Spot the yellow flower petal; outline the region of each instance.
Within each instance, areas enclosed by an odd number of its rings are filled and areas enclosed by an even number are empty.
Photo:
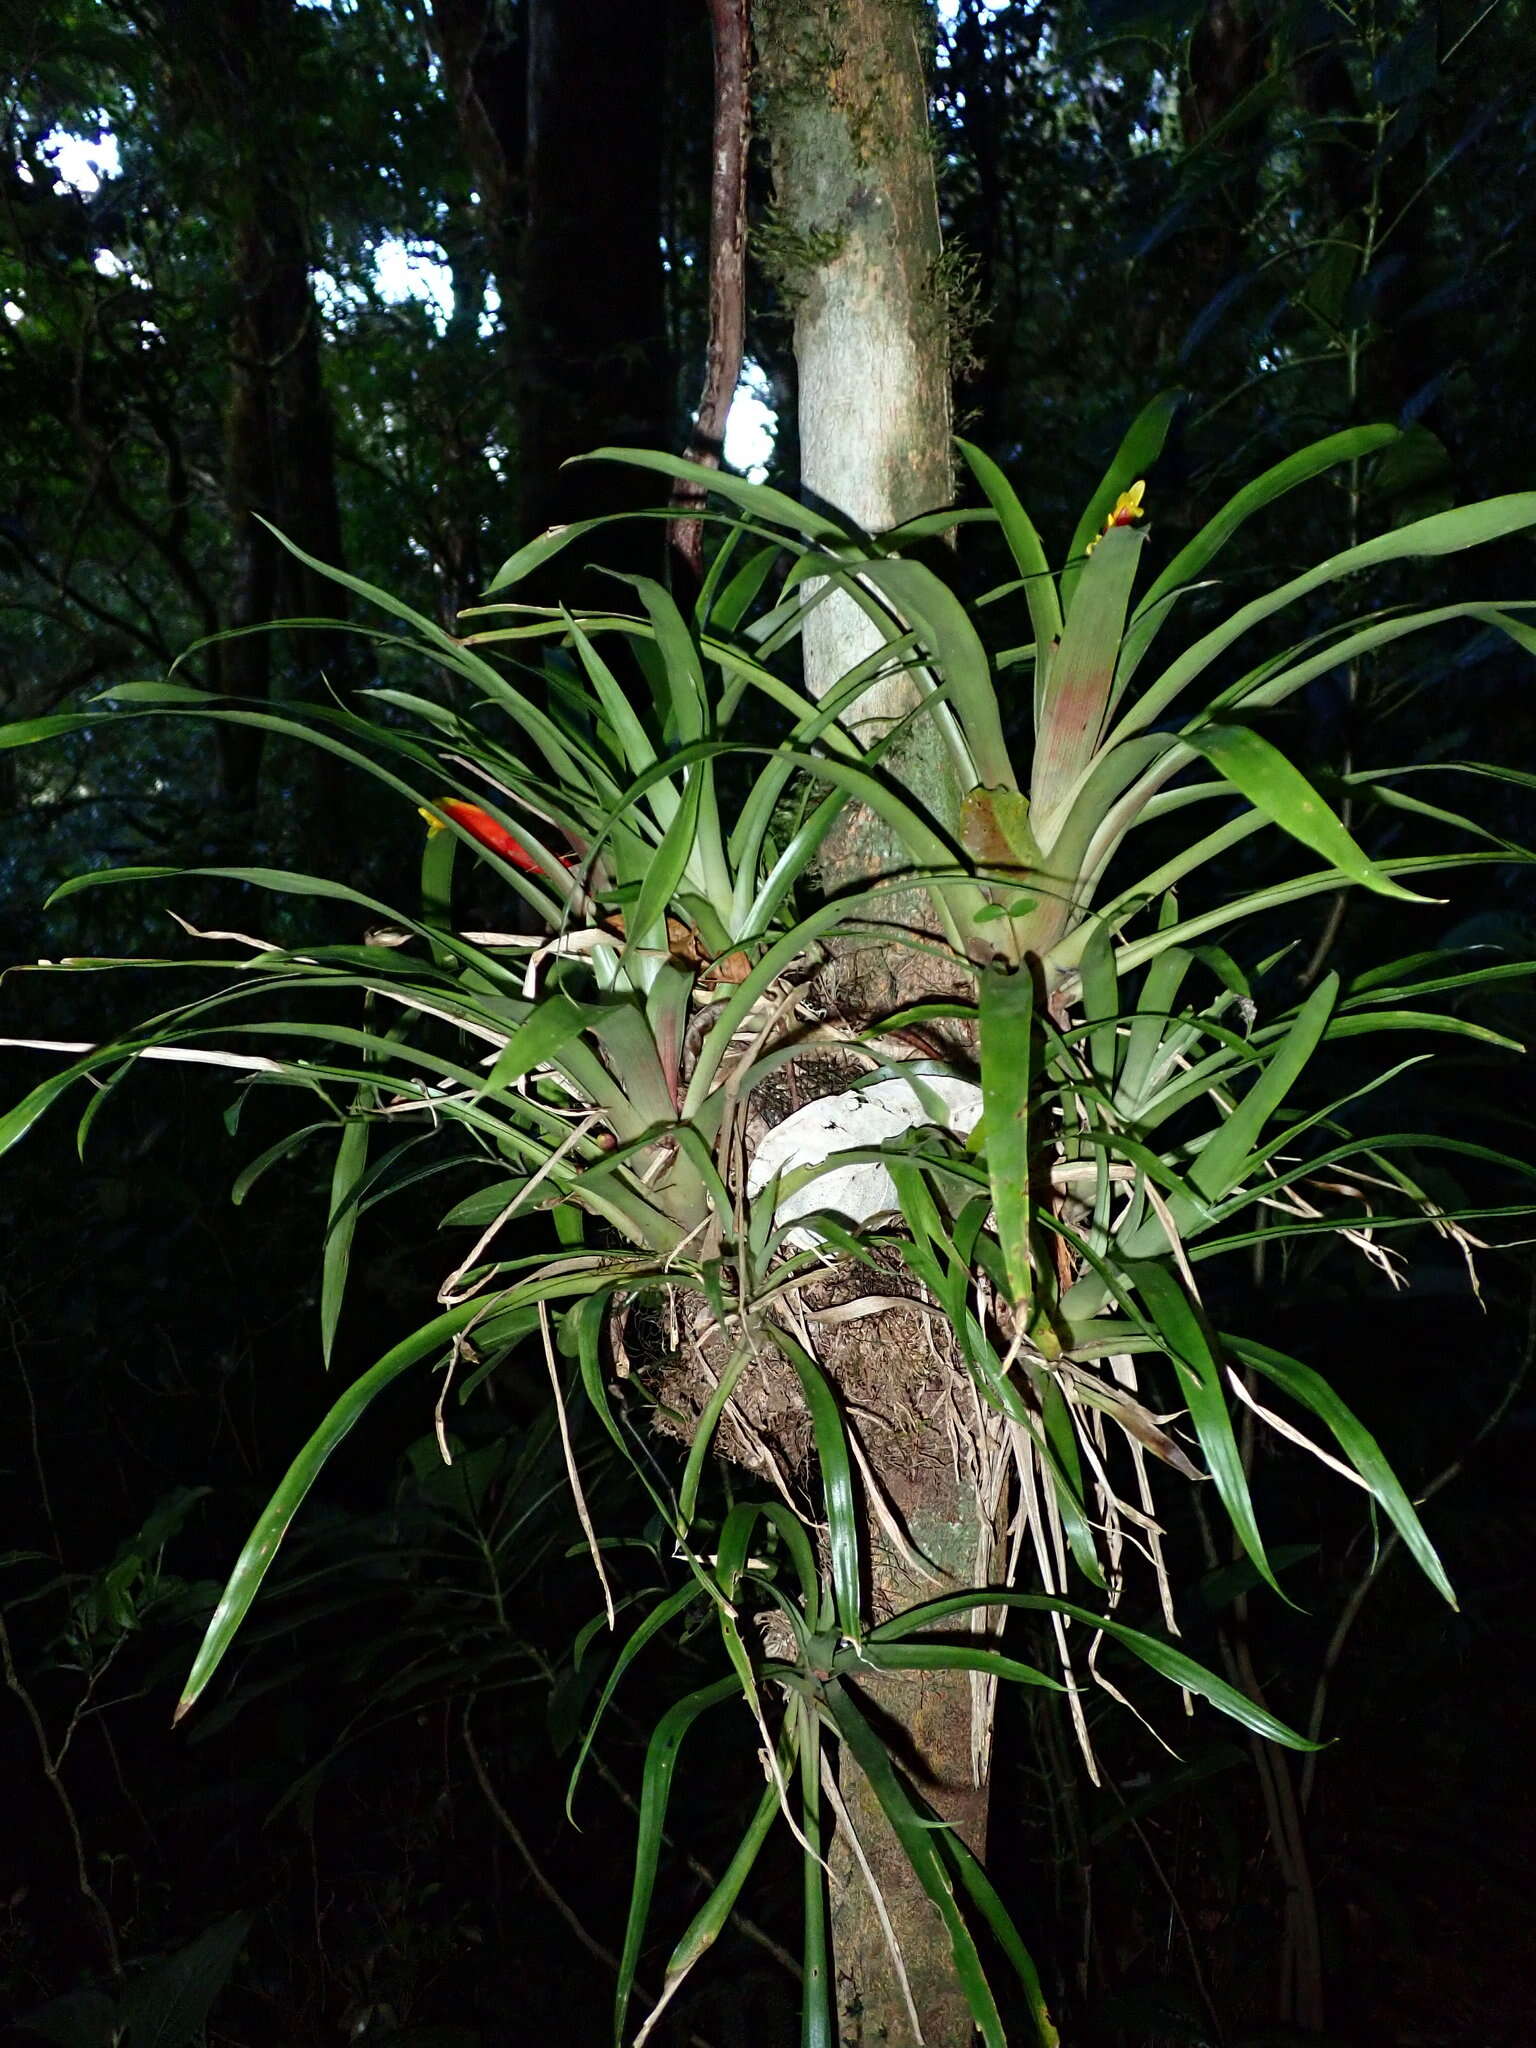
[[[1091,554],[1098,541],[1116,527],[1128,525],[1144,516],[1143,500],[1146,484],[1144,479],[1136,482],[1126,491],[1120,494],[1101,532],[1087,547],[1084,554]]]

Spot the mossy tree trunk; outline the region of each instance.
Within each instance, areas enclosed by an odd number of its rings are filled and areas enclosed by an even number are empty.
[[[948,315],[924,68],[929,13],[920,0],[755,0],[753,31],[774,175],[774,209],[761,238],[762,254],[794,308],[804,492],[876,532],[950,501],[952,482]],[[828,1329],[823,1361],[844,1389],[883,1387],[882,1408],[903,1423],[866,1434],[865,1454],[912,1542],[953,1588],[989,1575],[991,1524],[953,1424],[963,1384],[943,1343],[928,1343],[924,1316],[900,1310]],[[985,1846],[986,1750],[965,1674],[908,1673],[866,1693],[897,1758],[925,1798],[979,1851]],[[948,1940],[862,1778],[843,1760],[842,1792],[902,1950],[912,1998],[928,2048],[965,2048],[973,2036],[969,2014],[954,1982]],[[832,1853],[832,1898],[842,2041],[905,2048],[917,2038],[868,1886],[844,1844]],[[935,961],[908,943],[853,944],[829,970],[829,999],[847,1021],[871,1021],[935,987]],[[834,599],[813,613],[804,636],[807,684],[819,696],[872,648],[871,627],[850,600]],[[938,823],[954,829],[960,796],[933,726],[920,719],[883,763]],[[901,858],[868,811],[854,806],[824,859],[823,882],[834,889],[900,870]],[[907,1570],[871,1512],[866,1518],[872,1608],[886,1614],[942,1590]],[[871,740],[912,708],[912,684],[894,671],[858,700],[849,722]],[[925,896],[895,894],[885,915],[906,940],[932,922]]]

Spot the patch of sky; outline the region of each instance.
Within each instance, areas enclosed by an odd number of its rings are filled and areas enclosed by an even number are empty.
[[[116,136],[104,124],[93,138],[56,128],[42,139],[39,150],[55,171],[55,189],[71,189],[85,196],[95,194],[104,178],[116,178],[121,172],[120,150]]]
[[[949,61],[947,38],[954,30],[961,12],[961,0],[937,0],[937,13],[944,35],[940,37],[935,55],[938,69],[947,69]],[[981,0],[976,10],[982,20],[988,20],[1006,12],[1013,0]]]
[[[946,29],[953,29],[961,13],[961,0],[937,0],[937,13],[941,22]],[[1013,0],[982,0],[975,10],[983,20],[992,19],[1008,10]]]
[[[387,303],[402,303],[415,300],[426,307],[439,334],[445,330],[454,312],[455,298],[451,271],[433,245],[389,238],[376,245],[373,256],[374,280],[378,293]]]
[[[745,360],[728,416],[724,436],[724,458],[727,466],[757,483],[766,479],[776,443],[778,420],[766,374],[756,362]]]

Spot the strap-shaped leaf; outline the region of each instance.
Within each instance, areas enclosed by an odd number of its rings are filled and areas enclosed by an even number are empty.
[[[1038,533],[1004,472],[987,454],[959,436],[955,443],[995,512],[1020,574],[1034,634],[1036,651],[1035,712],[1038,720],[1043,693],[1048,683],[1051,654],[1063,631],[1063,618],[1055,583]]]
[[[1338,890],[1338,870],[1330,868],[1273,884],[1210,910],[1197,913],[1164,930],[1125,944],[1116,959],[1122,975],[1152,960],[1173,944],[1188,944],[1207,933],[1276,908]],[[1536,856],[1526,851],[1501,851],[1458,854],[1441,852],[1384,859],[1377,864],[1390,875],[1443,874],[1447,870],[1492,865],[1530,865]],[[1049,955],[1052,966],[1068,967],[1074,964],[1086,934],[1086,924],[1068,935]],[[1125,922],[1145,895],[1133,889],[1102,913],[1113,926]],[[1236,843],[1248,829],[1263,822],[1257,813],[1248,813],[1223,834],[1224,843]]]
[[[1033,1298],[1030,1118],[1033,1065],[1033,983],[1028,967],[1012,971],[995,962],[980,975],[980,1046],[987,1163],[997,1227],[1010,1293],[1016,1309],[1025,1310]]]
[[[1068,1688],[1041,1670],[997,1651],[943,1644],[871,1643],[848,1655],[847,1667],[855,1676],[859,1663],[878,1670],[971,1670],[1016,1682],[1063,1692]]]
[[[1015,1925],[977,1857],[952,1829],[940,1833],[941,1848],[954,1865],[962,1884],[1017,1973],[1022,1986],[1039,2048],[1059,2048],[1060,2036],[1050,2016],[1036,1966]]]
[[[992,787],[1017,787],[986,652],[966,609],[946,584],[922,563],[893,557],[867,563],[861,576],[888,599],[903,621],[914,627],[931,654],[959,717],[978,779]]]
[[[462,1330],[488,1313],[484,1300],[465,1303],[432,1320],[393,1348],[339,1397],[292,1463],[243,1548],[207,1628],[173,1718],[178,1722],[193,1706],[217,1670],[274,1559],[290,1523],[333,1451],[383,1389],[419,1362],[440,1352]]]
[[[1174,1003],[1195,957],[1187,949],[1172,947],[1151,964],[1138,995],[1137,1016],[1130,1026],[1115,1107],[1126,1117],[1134,1119],[1156,1075],[1160,1053],[1165,1057]],[[1091,934],[1083,946],[1085,955],[1091,942]]]
[[[643,1648],[702,1595],[703,1589],[697,1581],[690,1581],[660,1601],[648,1611],[620,1649],[608,1673],[583,1735],[569,1779],[566,1800],[566,1815],[574,1822],[572,1807],[579,1780],[602,1719],[623,1676]],[[602,1624],[607,1617],[599,1613],[598,1620]]]
[[[1397,900],[1422,903],[1432,900],[1400,885],[1371,860],[1306,778],[1272,743],[1248,726],[1214,722],[1183,734],[1183,742],[1200,754],[1264,815],[1314,852],[1331,862],[1348,879]]]
[[[826,1504],[829,1550],[837,1624],[843,1635],[856,1640],[860,1635],[860,1523],[846,1436],[831,1385],[818,1363],[787,1331],[770,1322],[765,1331],[794,1368],[810,1413]]]
[[[1122,1275],[1140,1294],[1153,1328],[1175,1369],[1213,1481],[1244,1550],[1272,1590],[1281,1591],[1268,1559],[1255,1514],[1239,1447],[1234,1433],[1219,1361],[1200,1315],[1175,1276],[1156,1260],[1125,1261]]]
[[[1153,582],[1136,609],[1126,640],[1119,686],[1124,689],[1169,611],[1167,599],[1196,579],[1249,518],[1299,486],[1341,464],[1360,461],[1400,437],[1401,429],[1387,423],[1349,428],[1319,440],[1276,463],[1237,491],[1184,547]]]
[[[664,918],[675,899],[692,862],[699,828],[701,794],[710,769],[707,763],[698,763],[688,771],[684,793],[657,851],[647,865],[638,899],[626,921],[625,965],[633,964],[638,949],[657,947],[659,935],[664,937]]]
[[[100,712],[51,714],[0,725],[0,752],[45,742],[51,739],[83,731],[102,724],[114,714],[104,709]],[[121,685],[115,692],[102,694],[126,697],[137,685]],[[201,697],[207,693],[188,690],[186,695]],[[154,690],[156,685],[145,685]]]
[[[791,1705],[800,1724],[798,1745],[801,1797],[801,1832],[810,1850],[802,1852],[803,1942],[801,2048],[834,2048],[836,2033],[832,1994],[832,1972],[824,1866],[822,1858],[821,1786],[822,1748],[820,1720],[803,1697]]]
[[[1307,653],[1310,641],[1278,658],[1272,657],[1223,691],[1212,701],[1212,710],[1224,714],[1229,706],[1245,711],[1281,704],[1312,680],[1337,671],[1384,646],[1448,623],[1471,619],[1500,630],[1530,651],[1530,629],[1488,603],[1470,601],[1370,619],[1356,630],[1328,635],[1320,651]],[[1454,664],[1447,663],[1443,672],[1447,678],[1456,673]]]
[[[1489,542],[1536,525],[1536,491],[1504,495],[1416,521],[1334,555],[1303,574],[1249,602],[1181,654],[1119,721],[1114,736],[1122,739],[1161,719],[1171,703],[1223,652],[1253,626],[1316,589],[1345,576],[1400,559],[1438,555]]]
[[[781,1808],[778,1786],[771,1782],[765,1788],[755,1812],[724,1871],[676,1944],[666,1966],[662,1994],[636,2037],[637,2043],[647,2040],[653,2026],[693,1968],[712,1947],[729,1918]],[[779,1757],[781,1772],[792,1757],[788,1743]]]
[[[1264,1127],[1298,1080],[1325,1034],[1337,1000],[1339,981],[1334,973],[1324,978],[1302,1005],[1283,1040],[1270,1053],[1258,1078],[1239,1104],[1225,1118],[1190,1169],[1191,1184],[1210,1203],[1227,1194],[1243,1176]]]
[[[1328,1426],[1341,1450],[1397,1530],[1426,1577],[1454,1610],[1459,1605],[1440,1559],[1410,1501],[1373,1436],[1321,1375],[1302,1363],[1251,1338],[1228,1339],[1236,1356],[1284,1390]]]
[[[321,1307],[321,1343],[323,1364],[329,1368],[344,1294],[352,1244],[359,1211],[353,1195],[366,1169],[370,1124],[361,1112],[371,1105],[373,1088],[361,1086],[357,1092],[356,1112],[343,1124],[332,1175],[328,1221],[322,1264]]]
[[[1052,659],[1048,685],[1042,696],[1030,782],[1034,831],[1041,844],[1049,849],[1063,827],[1070,797],[1098,747],[1110,701],[1128,606],[1146,536],[1124,525],[1103,536],[1083,570],[1060,643]]]
[[[623,2048],[625,2029],[645,1928],[649,1917],[671,1789],[681,1743],[696,1720],[709,1709],[739,1695],[739,1682],[734,1674],[697,1690],[676,1703],[659,1721],[649,1742],[643,1773],[630,1908],[615,1995],[614,2048]]]
[[[1066,1615],[1091,1630],[1105,1634],[1174,1685],[1203,1697],[1234,1721],[1269,1740],[1301,1752],[1323,1746],[1296,1733],[1234,1687],[1173,1646],[1052,1595],[1027,1594],[984,1587],[938,1597],[908,1609],[873,1629],[868,1640],[872,1644],[901,1641],[958,1615],[988,1606]]]
[[[571,460],[578,462],[608,461],[652,471],[694,485],[708,495],[720,497],[752,516],[813,540],[834,544],[849,542],[849,528],[771,486],[754,483],[723,470],[657,451],[606,446]]]

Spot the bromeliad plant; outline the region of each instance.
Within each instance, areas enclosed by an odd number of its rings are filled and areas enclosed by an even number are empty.
[[[334,1143],[320,1314],[329,1359],[359,1214],[450,1170],[478,1180],[442,1220],[476,1235],[442,1286],[439,1311],[342,1393],[281,1484],[230,1577],[177,1711],[195,1703],[224,1659],[289,1524],[334,1447],[385,1385],[421,1365],[445,1370],[438,1415],[536,1337],[562,1405],[580,1389],[649,1490],[675,1549],[678,1580],[615,1655],[578,1755],[573,1788],[623,1673],[662,1630],[707,1618],[719,1632],[722,1675],[669,1710],[650,1744],[614,2034],[626,2038],[673,1775],[687,1730],[714,1707],[745,1701],[768,1779],[727,1871],[676,1945],[641,2041],[729,1915],[766,1836],[782,1818],[805,1856],[805,2043],[834,2038],[824,1855],[846,1812],[825,1767],[828,1740],[861,1770],[945,1927],[966,2000],[989,2045],[1005,2037],[975,1933],[984,1924],[1016,1970],[1037,2038],[1055,2039],[1030,1955],[967,1844],[923,1805],[860,1706],[861,1679],[949,1668],[999,1680],[1067,1690],[1091,1766],[1081,1701],[1104,1656],[1138,1661],[1276,1743],[1309,1745],[1175,1645],[1148,1462],[1211,1483],[1256,1575],[1275,1585],[1232,1418],[1237,1401],[1356,1481],[1447,1599],[1452,1592],[1421,1522],[1369,1431],[1316,1372],[1264,1344],[1217,1330],[1201,1298],[1201,1267],[1262,1244],[1291,1259],[1341,1243],[1396,1276],[1395,1231],[1427,1226],[1469,1252],[1469,1222],[1531,1205],[1447,1207],[1416,1162],[1434,1147],[1528,1184],[1530,1168],[1453,1137],[1349,1129],[1350,1108],[1421,1061],[1430,1034],[1513,1043],[1435,1000],[1524,969],[1426,953],[1287,1002],[1275,960],[1246,972],[1211,934],[1349,884],[1415,901],[1402,877],[1526,855],[1375,770],[1346,777],[1352,798],[1468,833],[1473,847],[1375,859],[1253,720],[1323,676],[1413,633],[1467,619],[1536,645],[1516,607],[1471,603],[1304,620],[1299,642],[1254,646],[1255,630],[1364,570],[1465,548],[1536,526],[1536,492],[1444,513],[1363,543],[1239,607],[1155,664],[1225,543],[1280,495],[1388,445],[1393,429],[1356,428],[1301,451],[1241,490],[1138,595],[1146,487],[1171,411],[1161,400],[1137,421],[1056,570],[997,465],[961,444],[988,504],[870,538],[777,492],[657,455],[606,451],[723,500],[713,567],[688,613],[658,581],[627,577],[630,605],[580,615],[518,602],[518,583],[590,528],[547,533],[512,557],[460,638],[350,575],[324,571],[404,627],[375,635],[388,659],[442,672],[446,690],[378,688],[379,715],[319,705],[280,711],[215,700],[176,680],[115,690],[119,716],[200,716],[305,739],[347,760],[428,821],[419,904],[408,915],[334,879],[252,868],[202,870],[263,892],[331,899],[358,915],[355,941],[296,949],[217,932],[216,990],[78,1058],[0,1120],[6,1146],[79,1079],[96,1081],[86,1125],[139,1058],[208,1057],[309,1099],[312,1121],[247,1168],[237,1193],[301,1141]],[[866,1541],[876,1527],[923,1573],[847,1408],[830,1331],[891,1304],[919,1304],[956,1384],[974,1388],[978,1585],[954,1579],[898,1614],[871,1611]],[[907,1134],[752,1176],[767,1101],[830,1071],[853,1097],[906,1091]],[[884,1018],[838,1015],[818,995],[828,957],[879,932],[921,890],[932,925],[905,938],[939,960],[953,993]],[[989,654],[979,619],[911,549],[976,519],[1002,528],[1033,626],[1033,645]],[[859,701],[900,669],[916,723],[937,727],[958,801],[948,817],[888,774],[903,727],[868,739]],[[871,655],[816,701],[785,671],[810,613],[823,604],[859,605],[871,623]],[[1322,863],[1183,912],[1175,895],[1271,827]],[[817,856],[851,804],[878,818],[900,859],[857,887],[826,888]],[[483,861],[535,931],[462,931],[453,913],[454,866]],[[1330,1099],[1324,1060],[1345,1039],[1409,1031],[1419,1050]],[[1137,1631],[1115,1616],[1130,1548],[1151,1556],[1168,1631]],[[1056,1675],[1004,1654],[993,1632],[1010,1608],[1050,1618]],[[723,1441],[776,1490],[715,1510],[705,1466]],[[846,1166],[878,1167],[886,1196],[857,1212],[805,1191]],[[775,1437],[747,1396],[768,1379],[797,1390],[798,1434]],[[13,746],[94,722],[89,712],[10,728]],[[647,1425],[658,1419],[689,1445],[679,1471],[659,1460]],[[170,881],[172,869],[89,874],[65,888]],[[611,1627],[617,1615],[603,1536],[586,1521]],[[1165,850],[1137,875],[1134,835],[1156,822]],[[519,1250],[514,1228],[538,1212],[554,1238]],[[1182,811],[1221,821],[1179,840]],[[1016,1584],[1027,1539],[1038,1587]],[[1009,743],[1032,698],[1030,746]]]

